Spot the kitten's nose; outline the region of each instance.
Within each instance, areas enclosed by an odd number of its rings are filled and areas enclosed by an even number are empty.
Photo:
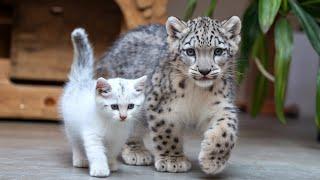
[[[203,75],[205,76],[206,75],[210,73],[211,69],[199,69],[198,71]]]
[[[124,116],[120,115],[120,118],[122,121],[126,119],[127,117],[128,116]]]

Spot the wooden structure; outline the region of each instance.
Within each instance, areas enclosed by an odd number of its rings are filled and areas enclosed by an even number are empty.
[[[8,118],[58,120],[57,105],[58,99],[61,93],[63,83],[66,79],[72,60],[72,47],[70,41],[70,32],[77,27],[83,27],[87,30],[94,47],[97,56],[100,56],[117,37],[122,32],[143,24],[156,23],[164,23],[166,19],[166,10],[167,0],[94,0],[90,1],[84,0],[56,0],[52,1],[42,0],[0,0],[0,118]]]

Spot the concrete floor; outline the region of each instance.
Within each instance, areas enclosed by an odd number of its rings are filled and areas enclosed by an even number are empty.
[[[296,180],[307,179],[313,180],[320,179],[320,143],[315,141],[316,133],[312,118],[308,118],[296,120],[290,120],[287,126],[281,125],[276,119],[264,117],[256,119],[252,119],[245,115],[240,115],[240,137],[238,143],[226,169],[220,174],[214,177],[214,179],[270,179],[274,180],[281,179],[292,179]],[[71,154],[66,140],[64,136],[61,124],[55,123],[28,122],[18,121],[8,121],[2,120],[0,123],[0,179],[31,179],[35,180],[40,179],[97,179],[89,177],[87,169],[72,168],[71,164]],[[213,179],[213,177],[207,176],[202,173],[197,162],[197,155],[199,151],[200,139],[193,135],[187,138],[185,149],[193,164],[192,170],[187,173],[162,173],[156,172],[152,166],[146,167],[129,166],[121,164],[120,171],[112,174],[108,179],[176,179]]]

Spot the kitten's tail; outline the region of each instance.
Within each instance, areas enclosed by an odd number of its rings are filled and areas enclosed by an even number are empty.
[[[74,49],[74,57],[73,62],[69,76],[69,81],[72,82],[80,82],[89,80],[93,78],[93,66],[94,62],[93,51],[89,41],[88,40],[87,35],[84,29],[80,28],[77,28],[72,32],[71,37]]]

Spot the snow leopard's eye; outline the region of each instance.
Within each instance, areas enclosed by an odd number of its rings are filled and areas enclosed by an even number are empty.
[[[221,48],[216,48],[214,51],[214,55],[217,56],[218,56],[222,55],[223,51],[223,49]]]
[[[195,50],[193,48],[189,48],[187,49],[186,50],[186,54],[189,56],[195,56]]]
[[[118,110],[119,108],[120,107],[116,104],[112,104],[111,107],[112,110]]]
[[[134,108],[134,104],[128,104],[128,109],[133,109]]]

